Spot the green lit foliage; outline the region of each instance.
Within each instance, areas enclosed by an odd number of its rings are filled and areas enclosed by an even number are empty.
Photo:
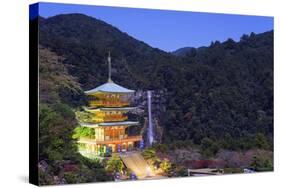
[[[95,137],[95,132],[93,128],[78,126],[80,127],[76,127],[74,130],[73,138],[75,139],[82,138],[82,137],[87,138],[94,139]]]
[[[156,153],[155,149],[151,148],[147,149],[145,149],[142,153],[142,155],[147,162],[150,166],[159,166],[159,165],[161,161],[156,154]]]
[[[84,143],[79,143],[77,144],[78,150],[85,150],[86,148],[86,144]]]
[[[143,156],[145,160],[151,160],[149,159],[155,160],[157,158],[155,150],[151,149],[146,149],[142,152],[142,156]]]
[[[169,160],[165,158],[166,159],[161,160],[157,155],[156,151],[154,150],[157,149],[159,149],[159,146],[163,149],[162,147],[166,148],[164,146],[156,145],[156,148],[152,148],[146,149],[141,153],[144,158],[150,167],[153,167],[160,168],[165,176],[172,176],[173,173],[173,176],[176,170],[176,166],[175,164],[171,164]]]
[[[76,119],[77,117],[78,121],[86,123],[90,123],[94,120],[93,119],[94,114],[84,111],[76,111],[75,113],[76,115]]]
[[[162,160],[162,162],[160,164],[160,168],[164,173],[168,173],[171,169],[172,166],[169,160],[167,159],[166,159]]]
[[[106,170],[111,173],[120,172],[124,169],[124,165],[122,161],[118,155],[117,154],[113,154],[109,160],[107,161],[106,166]]]

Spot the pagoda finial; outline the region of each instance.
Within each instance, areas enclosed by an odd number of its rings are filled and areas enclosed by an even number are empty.
[[[113,82],[111,79],[111,59],[110,50],[108,53],[108,82]]]

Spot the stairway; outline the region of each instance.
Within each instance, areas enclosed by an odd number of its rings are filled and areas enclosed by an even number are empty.
[[[148,176],[152,176],[154,175],[147,163],[144,159],[140,153],[141,152],[127,152],[125,153],[120,153],[119,155],[121,159],[127,168],[128,168],[133,172],[134,172],[139,179],[144,178]]]

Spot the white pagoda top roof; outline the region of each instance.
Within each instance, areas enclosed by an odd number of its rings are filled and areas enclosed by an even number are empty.
[[[133,93],[136,91],[128,89],[119,85],[114,83],[115,82],[110,81],[106,83],[91,90],[85,91],[86,94],[92,94],[97,92],[101,92],[116,93]]]

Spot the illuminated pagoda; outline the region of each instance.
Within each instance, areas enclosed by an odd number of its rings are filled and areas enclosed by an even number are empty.
[[[85,92],[88,98],[88,105],[85,109],[90,115],[91,122],[84,123],[80,123],[81,126],[88,127],[94,129],[94,138],[80,138],[78,142],[84,146],[84,150],[89,154],[100,155],[104,154],[108,152],[123,152],[133,150],[139,143],[142,139],[142,135],[132,136],[128,136],[126,130],[129,126],[133,126],[139,123],[135,121],[129,121],[127,113],[128,112],[136,107],[130,107],[130,101],[134,91],[121,86],[115,83],[111,79],[111,58],[109,52],[108,61],[108,82],[91,90]]]

